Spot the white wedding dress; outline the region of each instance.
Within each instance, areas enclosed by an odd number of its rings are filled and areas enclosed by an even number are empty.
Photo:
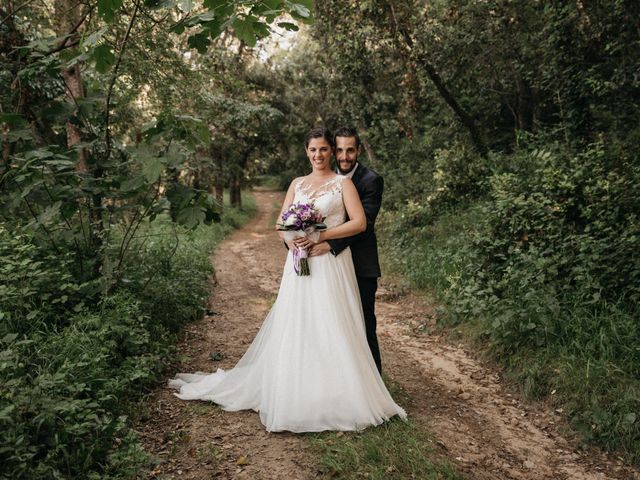
[[[347,249],[337,256],[327,254],[309,258],[310,276],[297,276],[294,271],[292,253],[288,254],[277,299],[251,345],[235,367],[227,372],[221,369],[212,374],[179,374],[169,385],[180,390],[176,395],[183,400],[205,400],[214,402],[227,411],[250,409],[257,411],[267,431],[314,432],[328,430],[359,430],[382,422],[396,415],[406,419],[406,412],[393,401],[378,372],[368,346],[356,278],[350,251]],[[313,202],[323,215],[328,229],[345,222],[346,213],[342,198],[342,176],[337,176],[315,191],[306,190],[301,181],[296,185],[294,201]]]

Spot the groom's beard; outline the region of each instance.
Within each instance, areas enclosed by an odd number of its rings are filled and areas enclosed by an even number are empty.
[[[358,162],[357,160],[353,162],[348,169],[349,170],[343,170],[340,165],[340,162],[336,161],[336,165],[339,173],[343,175],[345,175],[351,172],[356,166]]]

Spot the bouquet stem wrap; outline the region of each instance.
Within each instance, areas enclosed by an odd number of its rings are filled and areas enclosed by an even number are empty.
[[[299,276],[306,276],[310,275],[310,271],[308,261],[308,253],[306,249],[298,248],[294,248],[292,254],[293,252],[294,272]],[[289,242],[296,238],[300,238],[305,236],[307,232],[300,230],[296,231],[285,231],[285,239]]]
[[[294,270],[298,276],[306,276],[310,275],[310,271],[308,261],[308,254],[306,249],[295,248],[293,252],[294,266]]]

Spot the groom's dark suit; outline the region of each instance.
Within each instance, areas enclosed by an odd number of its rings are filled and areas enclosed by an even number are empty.
[[[382,177],[372,170],[365,167],[358,162],[352,178],[362,203],[367,220],[367,230],[355,236],[340,239],[328,240],[334,255],[340,254],[346,247],[350,247],[358,283],[365,321],[367,338],[377,368],[381,373],[381,358],[376,333],[375,298],[377,287],[377,278],[381,276],[377,248],[377,241],[374,228],[376,218],[380,209],[384,185]]]

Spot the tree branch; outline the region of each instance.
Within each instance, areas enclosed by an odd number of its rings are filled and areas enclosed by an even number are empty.
[[[60,43],[55,47],[44,54],[46,56],[56,53],[66,48],[71,48],[79,44],[80,40],[75,40],[71,43],[67,43],[71,39],[93,10],[94,6],[90,6],[88,10],[84,14],[72,28],[64,37]]]
[[[487,152],[487,148],[479,132],[475,121],[462,107],[451,93],[440,76],[435,68],[430,62],[424,53],[417,52],[414,41],[407,29],[400,26],[392,3],[388,1],[387,5],[396,31],[402,38],[408,51],[414,54],[424,68],[428,76],[444,100],[454,112],[460,121],[468,130],[473,143],[480,155],[485,156]]]
[[[125,36],[122,41],[122,45],[115,64],[113,70],[107,93],[106,103],[105,124],[105,136],[106,150],[105,159],[109,159],[111,152],[110,116],[110,108],[113,91],[117,78],[118,69],[121,63],[127,42],[133,26],[135,22],[140,5],[139,0],[136,0],[135,7],[126,31]]]
[[[32,3],[33,3],[37,0],[29,0],[12,10],[9,8],[8,10],[0,9],[0,14],[4,15],[3,16],[2,20],[0,20],[0,25],[2,25],[3,24],[13,16],[15,16],[17,12],[26,7]]]

